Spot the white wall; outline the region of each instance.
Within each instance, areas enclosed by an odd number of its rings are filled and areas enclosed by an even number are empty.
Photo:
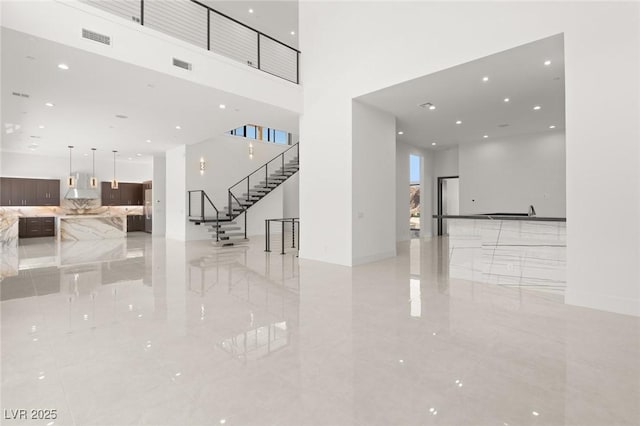
[[[353,100],[353,138],[352,151],[353,169],[359,172],[352,175],[353,218],[352,231],[352,253],[351,264],[355,265],[394,256],[396,252],[396,180],[395,159],[396,151],[395,140],[396,136],[395,117],[388,113]],[[409,197],[405,197],[406,205]],[[405,194],[409,193],[406,186]],[[326,224],[325,229],[332,225]]]
[[[457,146],[448,149],[431,151],[434,159],[433,162],[433,167],[432,174],[436,179],[435,184],[437,184],[437,178],[442,177],[459,176],[459,150]]]
[[[9,152],[2,152],[2,176],[13,177],[58,179],[65,180],[69,172],[69,157],[57,157]],[[152,161],[140,162],[117,159],[116,164],[117,179],[121,182],[140,182],[152,179]],[[113,176],[113,161],[112,152],[107,153],[96,153],[96,176],[99,181],[110,181]],[[85,157],[76,153],[72,158],[72,170],[92,174],[92,156]]]
[[[436,208],[434,206],[434,196],[435,186],[434,171],[435,167],[434,162],[434,151],[426,149],[421,149],[423,157],[421,175],[421,230],[420,235],[422,239],[427,239],[433,236],[434,221],[431,217]]]
[[[299,173],[296,174],[289,178],[284,186],[283,201],[283,217],[289,218],[294,217],[299,217]]]
[[[501,139],[459,146],[460,204],[460,211],[465,214],[500,212],[527,213],[529,205],[534,205],[538,216],[559,217],[566,217],[566,173],[565,138],[564,131],[556,131]]]
[[[241,63],[116,16],[75,0],[63,1],[2,1],[2,26],[122,61],[171,75],[290,110],[300,112],[302,90],[299,86]],[[82,28],[86,28],[112,37],[112,46],[106,46],[80,38]],[[172,56],[194,64],[190,73],[172,65]]]
[[[396,209],[396,240],[397,242],[410,240],[409,218],[410,214],[409,197],[410,175],[410,167],[409,156],[411,153],[411,146],[400,142],[396,142],[396,199],[395,203]]]
[[[203,142],[188,146],[186,153],[186,190],[204,190],[221,213],[228,202],[228,189],[246,176],[277,156],[291,146],[258,141],[229,135],[222,135]],[[288,181],[269,194],[248,211],[248,236],[264,234],[264,220],[268,218],[283,218],[283,199],[285,192],[283,187],[290,185]],[[189,224],[187,228],[187,239],[211,239],[211,233],[207,232],[207,227]],[[252,187],[264,178],[263,172],[252,177],[250,183]],[[201,174],[199,168],[199,162],[202,157],[206,163],[206,170]],[[253,159],[249,158],[249,143],[253,143]],[[274,171],[280,167],[280,163],[274,162],[270,167]],[[245,186],[234,192],[237,196],[247,190]],[[206,210],[206,215],[213,215],[214,210]],[[194,206],[199,205],[194,197]],[[237,219],[244,221],[243,216]],[[288,155],[285,161],[289,159]]]
[[[153,159],[153,170],[152,193],[152,207],[153,211],[152,224],[152,232],[154,236],[162,236],[166,235],[166,162],[166,158],[164,154],[160,155],[155,155]]]
[[[351,158],[353,144],[351,103],[353,98],[406,80],[428,74],[559,33],[565,36],[567,194],[568,240],[568,303],[626,313],[640,315],[640,270],[637,265],[640,254],[640,188],[639,117],[640,7],[637,3],[585,2],[301,2],[299,12],[302,79],[305,85],[304,114],[301,119],[301,133],[305,140],[305,154],[302,158],[300,210],[305,231],[301,257],[348,265],[354,238],[360,234],[351,232],[353,214],[351,183],[354,175],[361,173]],[[618,230],[609,228],[613,204],[624,214],[624,227]]]
[[[186,194],[187,187],[186,164],[186,146],[182,145],[166,151],[166,238],[183,241],[187,239]]]

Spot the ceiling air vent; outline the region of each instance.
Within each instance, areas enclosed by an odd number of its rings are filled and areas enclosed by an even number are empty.
[[[16,92],[12,92],[12,95],[19,97],[29,98],[31,96],[29,95],[24,93]]]
[[[190,71],[192,70],[192,64],[185,61],[180,60],[175,58],[173,58],[173,65]]]
[[[100,34],[83,28],[82,31],[82,37],[86,39],[101,43],[107,45],[111,45],[111,37],[106,35]]]

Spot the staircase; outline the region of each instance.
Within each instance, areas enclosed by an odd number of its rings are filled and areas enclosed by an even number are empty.
[[[245,243],[249,241],[247,237],[247,214],[248,210],[299,170],[299,143],[296,143],[283,152],[227,189],[227,204],[222,211],[216,207],[204,190],[194,190],[188,191],[188,220],[196,225],[206,224],[215,239],[215,246],[231,246]],[[199,208],[193,206],[194,198],[199,201]]]

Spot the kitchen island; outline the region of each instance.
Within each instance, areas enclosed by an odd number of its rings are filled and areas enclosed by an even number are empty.
[[[72,241],[95,240],[119,238],[125,238],[127,230],[127,215],[82,215],[77,215],[57,216],[58,241]]]
[[[563,294],[566,286],[566,217],[544,217],[517,215],[480,215],[432,216],[447,221],[449,251],[449,272],[452,277],[554,293]]]
[[[18,216],[1,209],[0,214],[0,281],[5,277],[13,276],[18,274]]]

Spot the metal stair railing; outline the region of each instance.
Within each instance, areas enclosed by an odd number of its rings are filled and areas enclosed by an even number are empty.
[[[205,210],[205,199],[211,207],[215,210],[216,214],[216,223],[219,227],[220,219],[220,212],[211,200],[204,190],[189,190],[188,193],[188,214],[189,218],[200,218],[203,223],[206,219]],[[200,216],[192,216],[192,193],[200,193]],[[219,232],[216,232],[216,241],[219,241]]]
[[[288,177],[285,171],[285,157],[295,152],[296,156],[289,159],[299,158],[299,141],[293,145],[267,162],[251,173],[237,182],[228,189],[228,212],[229,216],[232,220],[244,212],[245,230],[245,240],[247,231],[246,222],[247,224],[247,211],[250,206],[251,191],[251,177],[257,174],[261,177],[263,169],[265,181],[264,185],[265,189],[269,189],[269,165],[277,161],[281,169],[281,175],[286,178],[281,181],[276,181],[276,187]],[[243,189],[246,181],[246,203],[243,205],[233,193],[241,184]],[[238,214],[234,214],[233,201],[235,201],[241,209]]]

